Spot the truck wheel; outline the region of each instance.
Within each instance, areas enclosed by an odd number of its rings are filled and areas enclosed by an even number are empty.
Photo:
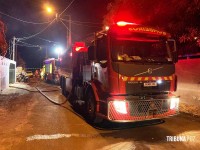
[[[65,77],[61,76],[60,79],[60,84],[61,90],[63,87],[63,78]]]
[[[89,91],[87,95],[86,104],[85,102],[86,106],[86,110],[85,115],[86,121],[92,124],[95,123],[96,115],[96,103],[94,93],[91,91]]]
[[[67,96],[66,87],[65,83],[66,81],[65,80],[67,79],[63,78],[62,81],[61,86],[62,84],[62,89],[61,87],[62,91],[62,94],[65,96]]]

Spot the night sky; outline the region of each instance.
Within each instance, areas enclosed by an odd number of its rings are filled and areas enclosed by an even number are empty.
[[[0,0],[0,12],[2,12],[0,15],[1,20],[6,24],[7,28],[6,35],[8,44],[11,39],[14,35],[17,38],[27,37],[35,34],[39,32],[48,26],[48,24],[33,24],[22,22],[27,21],[35,23],[47,22],[53,20],[55,16],[50,16],[46,14],[43,7],[44,3],[49,3],[55,7],[55,11],[59,14],[73,1],[73,2],[70,6],[60,18],[68,19],[66,15],[70,15],[73,22],[72,25],[72,42],[79,41],[83,41],[90,35],[95,31],[98,31],[102,29],[104,16],[106,15],[107,11],[107,7],[111,0],[56,0],[58,1],[52,0],[47,1],[35,0],[18,0],[20,1],[12,0]],[[66,40],[67,30],[65,26],[60,22],[55,22],[50,25],[47,30],[36,36],[28,40],[22,41],[34,45],[38,45],[42,48],[36,47],[27,47],[17,46],[18,53],[26,63],[26,67],[32,68],[36,67],[41,67],[45,56],[45,49],[48,48],[48,57],[58,57],[53,50],[53,46],[56,42],[66,47]],[[18,21],[12,18],[13,17],[23,20],[24,21]],[[9,57],[9,51],[6,56]],[[10,17],[5,15],[9,15]]]

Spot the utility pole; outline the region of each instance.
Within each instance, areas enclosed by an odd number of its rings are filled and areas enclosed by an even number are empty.
[[[15,44],[16,40],[15,36],[14,35],[12,45],[13,51],[12,49],[13,53],[13,59],[11,60],[15,61],[15,57],[16,53],[15,55],[16,48],[15,50],[16,46],[16,42]]]
[[[68,25],[63,24],[65,23],[62,24],[66,27],[67,31],[67,37],[66,35],[67,39],[67,46],[69,50],[72,44],[72,40],[71,29],[72,29],[71,22],[71,16],[69,15],[64,15],[68,17],[68,21],[67,19],[68,23]]]
[[[71,27],[72,29],[71,24],[71,16],[69,14],[69,47],[71,47],[72,42],[71,31]]]

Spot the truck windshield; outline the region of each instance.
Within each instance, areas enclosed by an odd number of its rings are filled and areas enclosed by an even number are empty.
[[[117,61],[132,62],[130,61],[137,62],[172,62],[171,49],[169,48],[171,48],[167,41],[162,40],[162,41],[155,40],[143,41],[123,40],[112,39],[111,50],[112,59],[113,61]]]

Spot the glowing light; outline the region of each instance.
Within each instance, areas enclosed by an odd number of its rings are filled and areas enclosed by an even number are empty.
[[[56,46],[55,51],[57,54],[61,54],[63,52],[63,48],[61,47],[57,47]]]
[[[52,8],[48,7],[46,9],[48,13],[52,13]]]
[[[124,101],[114,101],[113,104],[116,111],[123,114],[127,114],[126,102]]]
[[[84,42],[75,42],[73,47],[73,51],[78,52],[86,52],[87,50],[87,48]]]
[[[55,50],[55,51],[58,55],[58,60],[60,57],[60,56],[63,52],[64,51],[62,47],[58,46],[60,47],[56,47]]]
[[[116,23],[118,24],[116,25],[120,26],[133,25],[138,25],[136,23],[132,23],[123,21],[120,21]]]
[[[45,5],[44,3],[44,8],[48,14],[53,14],[54,10],[53,6],[49,5],[51,4],[46,3]]]
[[[178,109],[179,103],[179,98],[171,98],[170,105],[170,109]]]
[[[162,84],[162,80],[158,80],[156,81],[158,84]]]
[[[110,27],[109,26],[105,26],[105,30],[108,31]]]
[[[76,47],[75,49],[77,52],[81,50],[81,49],[85,47]]]

